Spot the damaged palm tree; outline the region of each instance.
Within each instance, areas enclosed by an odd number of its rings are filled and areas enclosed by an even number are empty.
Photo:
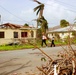
[[[47,28],[48,30],[48,25],[47,21],[44,17],[43,14],[44,8],[44,4],[36,0],[33,0],[33,1],[38,3],[39,5],[38,6],[34,8],[34,12],[38,11],[37,12],[36,15],[39,15],[37,19],[34,20],[37,21],[37,29],[39,25],[42,33],[43,32],[46,33]]]
[[[38,3],[40,5],[34,8],[34,12],[37,11],[36,15],[40,14],[39,15],[39,19],[43,16],[44,4],[36,0],[33,0],[33,1]]]

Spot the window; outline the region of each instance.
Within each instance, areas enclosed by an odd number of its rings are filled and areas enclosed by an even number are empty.
[[[4,32],[0,32],[0,38],[4,38]]]
[[[18,32],[14,32],[14,38],[18,38]]]
[[[21,37],[27,37],[27,32],[21,32]]]

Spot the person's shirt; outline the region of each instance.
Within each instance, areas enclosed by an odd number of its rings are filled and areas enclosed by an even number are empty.
[[[54,40],[54,37],[51,39]]]
[[[45,39],[47,39],[45,35],[43,35],[42,37],[43,41]]]

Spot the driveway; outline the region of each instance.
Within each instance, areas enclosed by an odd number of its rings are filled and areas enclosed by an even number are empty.
[[[34,49],[25,49],[23,50],[6,51],[1,51],[0,54],[0,75],[28,75],[29,71],[30,73],[34,73],[38,71],[39,70],[35,67],[40,66],[44,63],[46,62],[42,61],[41,60],[42,56],[43,57],[47,58],[46,57],[45,55],[41,53],[42,52],[37,49],[33,50]],[[46,47],[44,48],[39,48],[41,49],[53,59],[56,59],[56,55],[59,54],[57,53],[63,50],[63,48],[61,47]],[[74,50],[75,48],[76,50],[76,46],[72,46]],[[67,49],[67,46],[64,47]]]

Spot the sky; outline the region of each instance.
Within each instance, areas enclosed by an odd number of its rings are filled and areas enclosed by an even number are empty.
[[[11,23],[15,24],[24,25],[26,23],[30,25],[31,26],[37,27],[35,26],[37,26],[36,21],[33,20],[38,18],[38,17],[34,11],[33,9],[37,6],[38,6],[38,4],[32,0],[0,0],[0,16],[1,14],[0,20],[0,24],[7,23]],[[60,25],[60,20],[64,19],[68,21],[69,23],[73,24],[76,18],[76,0],[37,0],[40,1],[42,3],[46,4],[45,5],[43,13],[43,15],[47,21],[48,22],[48,26],[50,27],[54,27],[55,26]]]

